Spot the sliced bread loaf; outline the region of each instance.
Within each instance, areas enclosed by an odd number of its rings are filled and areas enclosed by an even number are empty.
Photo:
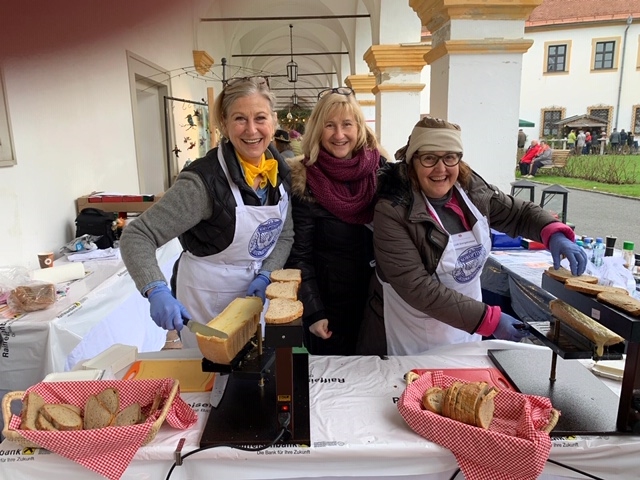
[[[119,412],[115,417],[112,423],[113,426],[123,426],[134,425],[140,422],[142,418],[140,403],[133,403]]]
[[[25,430],[38,430],[36,422],[40,408],[45,404],[44,400],[36,391],[31,391],[25,396],[21,413],[21,424],[20,429]]]
[[[269,306],[265,314],[265,322],[268,324],[275,324],[288,323],[302,316],[303,312],[303,305],[301,301],[282,298],[275,298],[269,301]]]
[[[298,283],[293,281],[285,282],[274,282],[267,286],[266,291],[266,297],[269,299],[279,298],[283,298],[293,300],[297,300]]]
[[[84,430],[104,428],[112,424],[114,415],[98,398],[96,395],[92,395],[87,400],[84,410]]]
[[[83,419],[77,412],[61,404],[44,404],[40,410],[40,414],[58,430],[63,431],[82,430],[83,426]]]

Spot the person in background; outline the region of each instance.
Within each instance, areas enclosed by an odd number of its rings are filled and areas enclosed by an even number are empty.
[[[592,149],[592,137],[590,131],[585,132],[585,147],[583,150],[583,154],[589,155],[591,153]]]
[[[618,132],[616,128],[613,128],[613,130],[609,137],[609,140],[612,154],[615,154],[619,152],[620,138],[620,132]]]
[[[529,147],[520,161],[519,165],[521,176],[524,177],[528,175],[530,171],[531,163],[540,150],[540,146],[538,141],[534,139],[531,143]]]
[[[553,161],[552,157],[553,151],[550,147],[545,141],[541,140],[540,143],[540,148],[538,152],[534,158],[532,162],[529,175],[527,175],[527,178],[534,178],[539,168],[544,165],[551,165]]]
[[[377,170],[387,161],[381,154],[375,134],[366,124],[365,118],[351,88],[339,87],[319,92],[318,101],[307,122],[303,146],[304,158],[291,161],[293,212],[295,239],[286,267],[302,269],[302,281],[298,296],[304,305],[304,343],[310,353],[318,355],[351,355],[355,353],[355,347],[365,306],[369,282],[373,272],[372,224]]]
[[[183,347],[197,347],[195,335],[183,327],[183,319],[205,323],[216,317],[234,298],[255,295],[264,300],[266,286],[270,283],[270,271],[283,268],[293,243],[293,225],[289,203],[290,169],[271,143],[276,125],[275,98],[263,77],[230,79],[215,101],[216,125],[224,137],[219,145],[181,171],[172,187],[167,190],[159,201],[125,228],[119,243],[123,260],[138,289],[149,300],[151,317],[163,329],[181,331]],[[175,237],[179,238],[184,251],[175,265],[170,289],[157,263],[155,250]]]
[[[575,149],[577,137],[576,134],[575,129],[571,129],[567,137],[567,148],[570,152],[570,154],[574,154],[576,153]]]
[[[527,135],[524,133],[523,129],[519,129],[517,139],[517,147],[518,149],[522,149],[526,146],[525,145],[527,139]]]
[[[380,170],[378,182],[378,201],[375,208],[373,233],[377,276],[381,282],[383,298],[383,318],[367,315],[363,328],[379,332],[376,351],[368,350],[379,355],[418,355],[440,346],[479,340],[485,335],[517,342],[528,335],[521,321],[502,312],[500,308],[482,303],[480,276],[491,248],[490,227],[513,237],[521,235],[544,243],[551,251],[555,268],[559,268],[562,254],[569,259],[573,275],[584,273],[588,261],[586,252],[575,244],[572,229],[535,204],[505,194],[479,176],[462,159],[464,151],[460,126],[441,119],[425,117],[416,124],[406,145],[396,153],[397,163],[388,163]],[[374,318],[383,323],[383,328],[368,325]]]
[[[292,158],[296,156],[295,155],[291,148],[290,141],[289,133],[284,130],[278,129],[275,133],[274,139],[275,145],[278,151],[284,159]]]
[[[576,140],[576,155],[581,156],[585,147],[586,141],[586,136],[583,130],[579,130]]]
[[[302,137],[300,133],[294,129],[289,131],[289,135],[291,140],[291,147],[293,151],[296,156],[303,154],[302,147]]]

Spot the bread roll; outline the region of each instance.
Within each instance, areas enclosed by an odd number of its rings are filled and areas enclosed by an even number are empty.
[[[204,357],[212,362],[222,364],[229,364],[240,351],[249,341],[256,331],[263,305],[261,299],[257,297],[246,297],[233,300],[217,317],[210,321],[207,325],[222,331],[228,334],[228,339],[223,339],[211,336],[196,335],[198,346]]]
[[[56,299],[55,290],[55,285],[48,283],[40,283],[31,285],[19,286],[10,292],[7,303],[14,312],[31,312],[46,309],[55,303]]]

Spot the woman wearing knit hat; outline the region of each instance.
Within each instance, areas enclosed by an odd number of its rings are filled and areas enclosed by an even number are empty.
[[[374,245],[377,275],[381,282],[382,309],[378,304],[378,315],[373,315],[376,304],[370,301],[357,353],[368,354],[413,355],[443,345],[480,340],[482,336],[493,336],[499,339],[519,341],[528,334],[521,321],[502,312],[499,307],[482,303],[480,276],[491,247],[490,227],[513,237],[521,235],[544,243],[552,253],[555,268],[559,268],[561,255],[568,257],[573,275],[583,274],[588,260],[582,248],[575,246],[573,230],[537,205],[507,195],[485,181],[463,161],[463,147],[460,126],[439,119],[427,117],[416,124],[406,145],[396,153],[397,163],[390,163],[381,169],[378,180],[378,200],[374,217]]]
[[[307,122],[303,144],[304,157],[289,161],[292,177],[292,196],[295,239],[287,265],[302,270],[302,281],[298,298],[303,302],[304,343],[310,353],[320,355],[351,355],[355,353],[355,346],[366,303],[369,282],[373,274],[373,251],[371,225],[375,202],[376,174],[380,166],[386,162],[373,132],[367,125],[362,111],[351,89],[340,87],[320,92],[318,101]]]

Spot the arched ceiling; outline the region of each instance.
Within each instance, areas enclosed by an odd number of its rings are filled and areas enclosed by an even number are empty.
[[[211,0],[200,16],[197,32],[199,48],[208,52],[214,56],[217,78],[230,78],[240,76],[263,75],[270,77],[270,85],[277,95],[279,108],[290,105],[295,84],[286,81],[286,64],[291,61],[291,50],[293,45],[293,59],[298,66],[299,76],[295,86],[295,93],[299,96],[299,105],[313,107],[319,90],[344,84],[345,77],[356,73],[355,67],[362,58],[356,58],[356,22],[371,22],[371,18],[377,18],[376,12],[369,12],[373,8],[378,8],[380,0],[281,0],[237,1]],[[227,61],[223,72],[221,64],[223,57]],[[368,38],[366,44],[371,46],[372,40]]]

